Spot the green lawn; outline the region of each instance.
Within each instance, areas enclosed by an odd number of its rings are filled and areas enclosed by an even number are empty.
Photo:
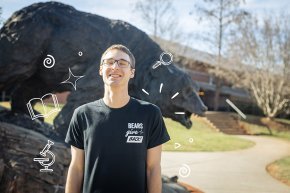
[[[272,176],[286,184],[290,185],[290,156],[283,158],[272,163],[267,166],[267,170]]]
[[[247,120],[243,120],[242,119],[241,124],[246,131],[250,134],[255,135],[266,135],[274,137],[276,137],[290,141],[290,120],[282,119],[275,119],[278,123],[280,122],[284,124],[284,125],[283,129],[279,129],[274,126],[270,127],[271,131],[272,131],[272,135],[268,135],[270,134],[269,131],[266,126],[259,123],[259,119],[262,117],[259,117],[251,115],[247,115]]]
[[[167,118],[164,119],[169,133],[171,137],[170,141],[163,145],[163,150],[168,151],[227,151],[252,147],[255,144],[252,142],[247,140],[241,139],[237,137],[220,133],[210,128],[202,119],[193,117],[192,118],[193,125],[191,129],[187,129],[177,122],[171,120]],[[56,112],[45,118],[45,122],[52,124],[54,119],[58,112]],[[35,109],[40,112],[43,110],[39,102],[38,104],[35,105]],[[10,105],[8,102],[0,103],[0,105],[10,109]],[[181,145],[179,148],[175,149],[175,143],[179,143]]]
[[[214,130],[209,126],[200,118],[192,117],[193,126],[189,130],[184,127],[177,122],[171,120],[167,118],[164,119],[169,133],[171,137],[170,141],[163,145],[163,150],[168,151],[208,151],[206,152],[215,151],[227,151],[248,148],[254,146],[254,142],[242,139],[234,136],[221,133]],[[175,149],[175,143],[179,143],[181,146]]]
[[[285,123],[290,125],[290,120],[278,118],[274,119],[280,122]]]

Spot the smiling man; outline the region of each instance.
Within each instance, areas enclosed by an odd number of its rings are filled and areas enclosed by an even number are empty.
[[[104,82],[104,98],[81,106],[75,110],[71,120],[65,141],[71,145],[71,151],[72,157],[67,177],[66,188],[66,193],[157,193],[161,193],[162,186],[161,181],[161,169],[160,167],[162,144],[170,139],[168,134],[159,108],[153,104],[130,97],[128,93],[128,84],[130,79],[134,77],[135,69],[135,58],[128,48],[122,45],[112,45],[102,55],[99,73],[102,77]]]

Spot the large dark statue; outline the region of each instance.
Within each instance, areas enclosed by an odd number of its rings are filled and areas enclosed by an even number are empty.
[[[136,59],[136,75],[129,85],[129,94],[134,97],[154,103],[160,107],[163,115],[179,122],[189,129],[192,125],[190,118],[191,114],[203,114],[206,108],[197,94],[198,87],[186,73],[174,64],[166,65],[161,65],[155,69],[151,67],[159,60],[163,50],[143,32],[137,28],[125,22],[117,20],[111,20],[100,16],[78,11],[70,6],[55,2],[34,4],[14,13],[5,23],[0,32],[0,92],[5,91],[11,95],[13,116],[0,114],[0,126],[1,131],[0,142],[6,146],[0,147],[0,176],[7,174],[3,182],[19,184],[24,184],[25,175],[34,176],[32,170],[20,172],[20,168],[13,169],[11,164],[18,163],[19,158],[28,156],[20,154],[15,155],[15,151],[10,151],[14,139],[21,141],[22,136],[32,135],[36,137],[30,137],[27,143],[36,144],[30,146],[36,148],[43,144],[53,132],[57,133],[62,140],[65,136],[70,119],[75,108],[85,103],[101,98],[103,93],[103,82],[98,73],[101,55],[110,45],[119,43],[129,47]],[[62,109],[54,121],[54,129],[41,123],[38,119],[31,122],[28,109],[26,104],[33,98],[40,98],[48,93],[64,92],[62,91],[72,91],[68,98],[67,104]],[[69,77],[69,68],[74,75],[85,76],[77,81],[76,89],[70,84],[61,83]],[[66,162],[57,163],[57,167],[62,169],[60,175],[65,175],[68,161],[66,156]],[[43,179],[43,183],[63,185],[64,181],[56,182]],[[37,131],[45,136],[41,144],[37,140]],[[60,145],[63,149],[58,151],[59,155],[67,156],[67,150]],[[32,159],[28,159],[19,163],[31,165]],[[24,121],[29,126],[24,128],[36,131],[32,132],[22,129]],[[11,187],[0,183],[0,191]],[[165,192],[187,192],[169,188]],[[1,124],[3,120],[14,124],[14,126]],[[28,153],[32,156],[37,150],[30,149]],[[39,192],[51,192],[44,190],[44,186],[39,188]],[[46,64],[47,58],[56,60]],[[23,178],[14,178],[21,173]],[[2,167],[3,163],[12,167]],[[169,183],[164,182],[163,186],[167,187]],[[184,114],[178,114],[174,112],[184,112]],[[24,190],[16,192],[30,192]],[[10,140],[12,143],[3,143]],[[159,90],[162,83],[162,91]],[[16,127],[15,125],[22,126],[21,128]]]
[[[136,75],[128,88],[131,96],[157,104],[161,108],[163,115],[179,122],[188,128],[191,127],[190,117],[191,113],[202,114],[206,109],[196,92],[198,88],[187,74],[174,65],[160,65],[157,69],[152,69],[152,65],[159,60],[163,50],[143,32],[137,28],[125,22],[117,20],[110,20],[103,17],[78,11],[70,6],[54,2],[34,4],[15,13],[5,24],[1,30],[0,49],[0,91],[6,90],[12,94],[12,110],[16,112],[24,112],[28,113],[26,104],[31,98],[41,97],[47,93],[73,90],[66,105],[55,120],[54,124],[56,128],[63,136],[66,132],[68,123],[75,108],[85,103],[102,97],[103,89],[103,82],[98,74],[100,55],[106,48],[115,43],[120,43],[129,47],[136,58]],[[68,78],[69,66],[73,74],[86,76],[77,82],[76,92],[71,84],[59,84]],[[54,56],[55,65],[48,69],[43,63],[49,55]],[[160,83],[163,83],[162,93],[159,93]],[[180,92],[175,98],[171,99],[176,92]],[[175,112],[185,112],[185,114],[175,114]],[[144,93],[142,89],[146,90],[149,94]]]

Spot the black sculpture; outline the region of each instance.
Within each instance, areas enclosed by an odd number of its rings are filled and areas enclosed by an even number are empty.
[[[137,98],[152,102],[161,108],[163,115],[179,122],[188,128],[191,127],[190,117],[191,113],[202,114],[206,108],[197,94],[198,89],[196,85],[187,74],[173,64],[168,66],[162,65],[155,69],[151,67],[158,60],[163,50],[143,32],[135,27],[125,22],[117,20],[110,20],[103,17],[78,11],[70,6],[55,2],[33,4],[13,14],[4,25],[1,30],[0,47],[0,91],[7,90],[12,96],[12,111],[17,112],[23,112],[28,113],[26,104],[31,98],[40,97],[49,92],[73,91],[69,97],[68,102],[55,120],[54,124],[56,128],[63,136],[66,132],[68,123],[74,109],[82,104],[95,100],[103,96],[103,82],[98,74],[100,54],[109,46],[116,43],[124,44],[131,49],[136,58],[136,76],[131,82],[129,88],[130,95]],[[70,84],[59,84],[68,77],[68,67],[77,75],[86,75],[78,81],[76,92]],[[42,62],[51,54],[55,60],[55,65],[51,68],[46,68]],[[159,93],[159,85],[163,83],[162,93]],[[172,99],[170,98],[178,91],[179,95]],[[184,116],[173,112],[185,112]],[[142,92],[142,88],[147,91],[149,95]]]

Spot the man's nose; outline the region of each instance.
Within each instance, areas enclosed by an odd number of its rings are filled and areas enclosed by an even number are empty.
[[[115,61],[111,67],[111,68],[116,69],[114,68],[119,68],[119,66],[118,61]]]

